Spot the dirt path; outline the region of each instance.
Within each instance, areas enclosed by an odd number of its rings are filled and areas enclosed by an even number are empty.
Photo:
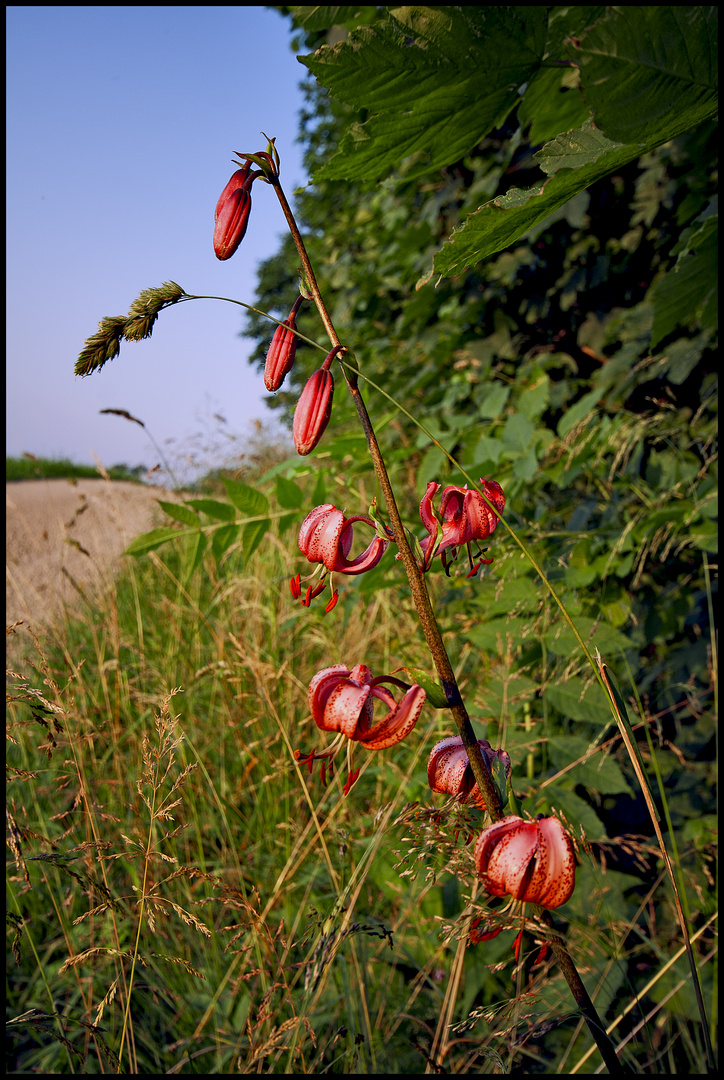
[[[23,619],[36,630],[50,626],[65,610],[82,611],[82,602],[71,578],[84,589],[94,589],[110,581],[122,562],[120,555],[134,537],[161,523],[164,518],[156,499],[174,500],[173,494],[165,490],[127,482],[90,479],[70,480],[51,479],[6,483],[6,626]]]

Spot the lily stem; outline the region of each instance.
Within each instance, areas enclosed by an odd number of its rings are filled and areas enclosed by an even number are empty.
[[[359,389],[356,373],[340,364],[366,437],[374,468],[383,494],[393,533],[409,582],[415,607],[446,698],[467,754],[476,781],[492,820],[497,821],[503,817],[499,796],[486,761],[481,751],[461,694],[431,603],[425,581],[408,542],[384,461],[369,415]],[[612,1043],[563,941],[555,928],[548,912],[544,911],[540,914],[551,932],[547,939],[610,1073],[629,1072],[619,1061]],[[276,192],[302,264],[306,281],[332,346],[340,347],[340,361],[347,350],[342,346],[324,302],[294,216],[282,189],[278,175],[269,179]]]

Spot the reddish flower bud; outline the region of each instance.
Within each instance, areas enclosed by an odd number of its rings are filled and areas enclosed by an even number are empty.
[[[215,226],[213,239],[214,251],[218,259],[226,260],[234,254],[245,234],[251,209],[250,182],[248,175],[251,163],[247,163],[245,167],[236,171],[232,176],[219,197],[215,212]]]
[[[474,855],[477,869],[487,891],[495,896],[511,895],[519,901],[530,902],[552,909],[566,903],[571,897],[575,883],[575,856],[572,842],[559,820],[555,816],[527,822],[516,816],[507,816],[483,830],[477,840]]]
[[[298,453],[304,457],[315,448],[326,428],[331,414],[333,397],[334,382],[333,377],[328,370],[320,369],[315,371],[306,384],[297,403],[293,423],[293,439]]]
[[[484,810],[485,802],[475,780],[461,737],[458,735],[445,738],[434,746],[429,758],[427,770],[429,784],[433,792],[457,795]],[[510,776],[512,768],[510,756],[502,749],[494,750],[486,739],[479,739],[478,744],[491,772],[496,758],[503,764],[506,777]],[[501,803],[505,801],[505,792],[499,792]]]
[[[264,382],[268,391],[275,392],[280,388],[286,376],[293,366],[297,347],[297,335],[293,332],[296,327],[295,321],[297,312],[304,298],[300,296],[296,300],[288,318],[276,328],[266,357],[264,376]]]

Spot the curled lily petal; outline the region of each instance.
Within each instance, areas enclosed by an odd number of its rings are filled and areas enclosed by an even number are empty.
[[[317,672],[311,681],[308,693],[309,706],[314,720],[318,727],[322,726],[325,705],[330,694],[339,680],[347,678],[351,671],[344,665],[336,665]]]
[[[394,709],[384,718],[368,731],[363,734],[357,734],[356,739],[369,749],[374,750],[386,749],[398,743],[412,731],[418,719],[426,698],[426,691],[416,685],[409,689]]]
[[[361,685],[351,679],[346,679],[338,682],[329,695],[324,710],[322,729],[330,731],[339,731],[350,739],[355,739],[358,726],[372,716],[372,702],[369,701],[371,689],[368,685]]]
[[[429,535],[419,543],[425,558],[425,566],[428,566],[435,552],[435,547],[439,533],[440,523],[435,512],[432,500],[441,486],[433,480],[427,483],[426,492],[420,504],[420,517]]]

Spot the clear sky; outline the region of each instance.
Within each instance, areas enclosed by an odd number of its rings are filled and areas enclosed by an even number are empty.
[[[305,70],[292,53],[290,22],[265,7],[70,7],[10,7],[7,11],[7,453],[71,458],[82,463],[153,465],[159,458],[142,428],[119,417],[98,414],[104,408],[124,409],[140,419],[170,457],[223,429],[243,439],[252,431],[254,418],[272,422],[261,377],[246,361],[253,343],[239,336],[244,309],[215,301],[193,301],[161,313],[149,341],[122,344],[120,356],[83,380],[74,376],[74,363],[86,337],[94,333],[102,316],[124,314],[141,290],[172,279],[190,293],[227,296],[253,303],[256,265],[275,251],[285,223],[272,189],[258,182],[254,187],[252,215],[244,242],[230,261],[218,262],[212,248],[214,207],[233,170],[232,152],[265,149],[262,131],[277,139],[286,194],[307,182],[296,137]]]

